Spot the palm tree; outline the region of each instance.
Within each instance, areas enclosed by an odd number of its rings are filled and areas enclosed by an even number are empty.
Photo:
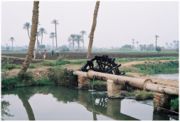
[[[137,48],[138,50],[138,46],[139,42],[137,41],[136,40]]]
[[[23,27],[23,29],[27,30],[27,33],[30,40],[30,34],[29,34],[30,32],[30,28],[31,26],[29,22],[26,22]]]
[[[83,47],[84,50],[84,36],[86,33],[87,32],[83,30],[81,31],[80,31],[82,39]]]
[[[56,36],[54,35],[57,35],[53,32],[50,33],[50,37],[52,40],[52,51],[54,48],[54,39]]]
[[[134,48],[135,40],[133,37],[132,42],[132,48]]]
[[[19,73],[17,74],[20,76],[24,75],[27,70],[29,66],[32,61],[34,48],[36,39],[37,30],[38,26],[39,12],[39,1],[34,1],[33,4],[33,11],[32,20],[31,33],[30,40],[28,48],[28,52],[24,62],[23,63],[23,64]]]
[[[69,48],[71,48],[72,44],[72,40],[71,35],[69,38],[68,36]]]
[[[76,36],[75,34],[71,34],[70,36],[72,40],[73,50],[74,48],[74,44]]]
[[[39,41],[40,32],[37,32],[36,35],[37,47],[38,50],[40,44]]]
[[[80,48],[80,43],[81,35],[75,35],[75,42],[76,40],[78,47],[78,51]]]
[[[99,9],[100,1],[96,1],[95,9],[94,10],[93,21],[90,34],[89,37],[89,43],[88,47],[87,58],[89,59],[91,55],[92,47],[94,35],[95,30],[97,21],[98,9]]]
[[[168,43],[166,41],[165,46],[166,44],[166,48],[168,48]]]
[[[13,49],[13,44],[15,39],[13,38],[15,37],[10,37],[10,40],[12,44],[12,51]]]
[[[56,45],[56,49],[58,47],[57,40],[57,25],[58,23],[59,25],[58,20],[54,19],[52,22],[53,25],[54,23],[55,27],[55,33]]]
[[[41,27],[40,29],[39,27],[39,33],[41,36],[41,44],[42,46],[43,36],[43,35],[47,33],[45,29],[46,28]]]

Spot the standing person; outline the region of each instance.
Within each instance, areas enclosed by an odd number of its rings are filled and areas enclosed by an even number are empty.
[[[47,54],[46,50],[45,49],[44,52],[43,57],[45,61]]]

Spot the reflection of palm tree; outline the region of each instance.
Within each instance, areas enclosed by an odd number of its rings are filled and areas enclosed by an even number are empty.
[[[15,39],[13,38],[15,37],[10,37],[10,40],[12,44],[12,51],[13,49],[13,44]]]
[[[8,105],[9,107],[10,103],[4,100],[1,102],[1,112],[2,120],[5,120],[3,118],[6,116],[11,117],[14,116],[9,113]]]
[[[55,33],[56,45],[56,49],[58,45],[57,42],[57,25],[58,23],[59,25],[58,20],[54,19],[52,22],[53,25],[54,23],[55,27]]]
[[[52,49],[54,49],[54,39],[56,34],[53,32],[50,33],[50,37],[52,40]]]
[[[35,120],[34,114],[30,104],[29,105],[28,98],[24,95],[26,95],[26,91],[24,92],[19,93],[21,92],[19,92],[18,96],[22,102],[25,109],[27,113],[29,120]]]
[[[41,36],[41,44],[42,46],[43,36],[45,33],[46,35],[46,31],[45,28],[41,27],[40,29],[39,27],[39,32]]]
[[[29,22],[26,22],[23,27],[23,29],[26,29],[27,31],[27,33],[30,40],[30,33],[29,35],[30,31],[30,28],[31,26]]]

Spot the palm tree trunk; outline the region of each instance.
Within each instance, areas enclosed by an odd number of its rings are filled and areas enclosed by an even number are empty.
[[[57,27],[55,22],[55,32],[56,44],[56,50],[58,45],[57,44]]]
[[[83,40],[83,50],[84,48],[84,38]]]
[[[12,41],[12,51],[13,49],[13,39]]]
[[[42,46],[43,34],[42,32],[41,39],[41,44]]]
[[[27,28],[27,33],[30,40],[29,28]]]
[[[38,37],[36,34],[37,47],[37,51],[39,46],[38,40],[39,42]]]
[[[100,1],[96,1],[95,9],[94,10],[93,21],[90,34],[89,37],[89,42],[87,56],[88,60],[91,56],[92,46],[93,42],[94,34],[96,26],[97,20],[98,11],[100,3]]]
[[[73,50],[74,48],[74,39],[72,40],[73,42]]]
[[[54,38],[52,38],[52,50],[54,50]]]
[[[80,41],[79,39],[77,42],[78,44],[78,51],[80,47],[80,45],[79,41]]]
[[[39,1],[34,1],[33,5],[33,9],[32,22],[31,33],[29,45],[28,50],[28,52],[26,56],[25,61],[24,61],[20,71],[19,74],[19,75],[23,75],[27,70],[29,66],[32,61],[34,48],[36,39],[37,28],[38,26],[39,10]]]

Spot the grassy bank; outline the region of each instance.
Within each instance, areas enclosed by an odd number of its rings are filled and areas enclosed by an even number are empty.
[[[8,89],[20,87],[33,86],[42,86],[47,85],[51,85],[55,84],[46,76],[44,76],[42,77],[37,79],[33,77],[32,73],[30,72],[25,73],[23,76],[18,76],[8,77],[2,78],[1,85],[2,83],[2,89]]]
[[[137,68],[138,72],[144,74],[151,74],[149,75],[154,74],[165,74],[178,73],[179,62],[177,61],[170,61],[168,62],[159,62],[151,63],[151,62],[143,64],[134,65],[135,68]]]

